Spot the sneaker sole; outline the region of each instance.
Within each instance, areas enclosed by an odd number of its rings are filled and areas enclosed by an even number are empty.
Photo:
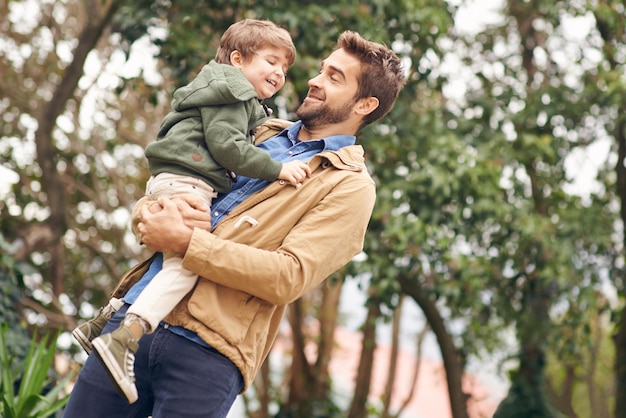
[[[107,345],[97,338],[91,342],[95,353],[102,364],[118,393],[131,404],[137,401],[138,397],[136,390],[129,386],[122,369],[120,369],[117,363],[109,350]]]
[[[79,329],[81,328],[77,328],[72,331],[72,335],[79,344],[88,355],[90,354],[93,348],[92,344],[88,337]]]

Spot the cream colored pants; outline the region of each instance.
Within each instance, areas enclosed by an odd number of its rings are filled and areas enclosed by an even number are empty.
[[[174,253],[164,253],[162,270],[156,274],[126,313],[132,313],[140,317],[149,323],[151,331],[156,329],[158,325],[194,286],[198,278],[196,274],[182,267],[182,257]],[[170,198],[183,194],[192,194],[197,195],[205,199],[209,208],[212,200],[217,194],[211,186],[199,179],[175,174],[163,173],[149,179],[146,189],[146,195],[156,200],[160,197]]]

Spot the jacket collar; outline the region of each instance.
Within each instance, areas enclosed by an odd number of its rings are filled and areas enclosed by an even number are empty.
[[[354,171],[360,171],[365,169],[364,149],[359,145],[354,145],[355,137],[350,137],[352,140],[345,140],[349,136],[342,135],[336,137],[345,137],[343,143],[350,144],[342,147],[336,150],[326,150],[315,156],[311,162],[313,170],[319,164],[323,164],[322,159],[337,168]],[[257,128],[255,136],[255,141],[257,145],[273,136],[281,133],[286,129],[292,131],[296,135],[302,124],[300,121],[294,123],[286,120],[275,118],[268,120],[262,125]]]

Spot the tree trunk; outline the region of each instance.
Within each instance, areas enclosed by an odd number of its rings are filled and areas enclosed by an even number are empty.
[[[271,401],[272,401],[271,394],[272,383],[270,377],[270,363],[268,358],[261,367],[261,368],[259,373],[253,382],[254,391],[255,395],[255,399],[258,403],[258,407],[253,411],[251,411],[250,403],[248,397],[244,394],[242,397],[247,415],[252,418],[270,418],[269,410]]]
[[[546,391],[546,383],[544,378],[545,360],[545,351],[544,346],[550,323],[548,311],[550,304],[551,293],[547,290],[547,286],[537,274],[528,274],[526,278],[527,286],[520,291],[523,293],[521,310],[517,322],[517,338],[520,344],[519,361],[519,369],[513,374],[512,385],[506,397],[499,405],[494,418],[552,418],[556,415],[547,400]]]
[[[380,312],[378,304],[374,302],[370,304],[365,322],[363,328],[362,350],[358,367],[355,387],[353,397],[347,418],[362,418],[367,416],[367,406],[368,398],[371,386],[372,374],[372,368],[376,346],[376,322]]]
[[[613,337],[615,346],[615,370],[616,400],[614,414],[615,418],[626,418],[626,306],[618,315],[616,332]],[[615,168],[616,176],[616,194],[620,203],[620,218],[622,222],[622,228],[626,225],[626,118],[619,108],[613,136],[617,146],[618,157]],[[618,33],[611,29],[614,22],[611,22],[611,16],[604,13],[595,12],[594,15],[597,29],[604,42],[603,50],[607,61],[611,69],[618,71],[623,65],[616,58],[617,46],[624,43],[624,32]],[[626,295],[626,279],[622,270],[622,277],[614,277],[615,285],[623,299]],[[622,252],[626,246],[626,235],[622,229]],[[599,4],[605,7],[605,10],[609,10],[604,0]],[[626,252],[621,255],[626,260]],[[617,106],[624,105],[618,102]]]
[[[596,383],[598,364],[601,358],[599,353],[605,336],[602,320],[602,315],[597,315],[594,327],[595,331],[595,338],[592,342],[590,363],[585,374],[585,378],[586,388],[588,386],[590,410],[594,412],[594,418],[609,418],[610,414],[607,399],[603,394],[599,393]]]
[[[453,418],[469,418],[467,407],[467,394],[463,393],[462,382],[462,378],[464,369],[464,365],[459,357],[455,346],[451,336],[445,327],[445,323],[438,310],[435,302],[424,293],[419,284],[412,282],[409,278],[403,277],[397,277],[402,289],[408,296],[412,297],[422,310],[426,318],[428,323],[436,337],[441,351],[447,379],[448,392],[450,400],[451,410]]]
[[[545,399],[543,387],[544,383],[542,373],[535,369],[542,360],[537,357],[541,353],[530,353],[520,354],[520,367],[513,377],[511,387],[506,397],[498,406],[493,418],[552,418],[555,416],[550,407]]]
[[[110,0],[106,1],[92,0],[87,2],[85,25],[78,39],[72,62],[68,66],[60,82],[56,87],[50,101],[46,102],[37,116],[38,129],[35,133],[35,142],[37,150],[37,160],[42,172],[41,178],[43,189],[46,193],[50,215],[46,221],[46,225],[50,230],[49,242],[51,255],[49,275],[48,279],[51,283],[54,295],[58,295],[64,292],[65,264],[65,249],[61,239],[67,230],[66,209],[65,197],[67,192],[64,186],[62,176],[57,167],[58,157],[52,136],[57,118],[64,110],[67,102],[72,96],[82,75],[88,53],[93,50],[119,6],[119,0]]]
[[[330,280],[326,280],[322,285],[322,300],[319,309],[318,315],[320,327],[318,348],[317,350],[318,356],[314,368],[314,374],[316,381],[315,387],[313,391],[315,398],[319,400],[326,400],[330,398],[330,372],[329,367],[332,356],[332,351],[334,347],[334,336],[339,314],[339,305],[341,293],[343,286],[343,278],[340,278],[332,284]]]
[[[401,295],[397,306],[395,310],[392,325],[392,341],[387,380],[382,399],[383,409],[381,418],[391,418],[390,410],[392,395],[394,391],[394,385],[396,377],[399,349],[399,339],[402,308],[403,305],[404,295]]]
[[[522,305],[516,325],[517,337],[520,346],[518,370],[514,373],[511,387],[506,397],[499,405],[493,418],[524,418],[528,417],[541,418],[550,418],[554,416],[552,409],[546,399],[546,387],[544,379],[545,357],[544,345],[551,321],[548,313],[551,305],[551,289],[555,280],[545,279],[535,270],[530,269],[534,272],[527,274],[523,273],[525,286],[519,290],[522,295]],[[522,59],[522,67],[526,74],[526,88],[532,92],[537,70],[535,59],[535,48],[542,47],[546,39],[534,28],[537,15],[534,4],[512,1],[507,2],[511,16],[515,21],[520,40]],[[531,193],[535,213],[548,219],[548,202],[544,195],[544,185],[536,167],[539,161],[532,159],[523,163],[530,181]],[[529,259],[520,261],[520,265],[515,268],[521,272],[527,271],[525,263],[531,265],[545,265],[550,257],[549,250],[542,245],[541,240],[527,245],[536,251]],[[525,128],[516,126],[516,131],[522,132]]]
[[[571,361],[565,365],[565,375],[562,382],[560,382],[558,390],[548,380],[546,383],[546,387],[551,405],[554,405],[557,410],[564,414],[569,418],[579,418],[573,408],[573,389],[576,382],[576,376],[575,369],[577,361]]]
[[[284,411],[285,416],[311,416],[310,403],[308,400],[309,389],[313,380],[312,378],[311,367],[306,358],[305,352],[306,338],[303,328],[304,321],[303,302],[303,298],[291,303],[288,317],[292,332],[292,362],[289,374],[289,384],[288,399],[281,409]]]
[[[335,409],[330,396],[330,375],[329,366],[334,344],[334,336],[339,310],[339,303],[343,281],[339,280],[332,284],[327,279],[316,292],[298,300],[290,305],[288,318],[292,332],[292,363],[287,374],[286,380],[288,385],[288,398],[281,407],[278,417],[323,416],[330,410]],[[316,310],[319,324],[319,331],[306,332],[307,312],[312,311],[311,306],[319,299],[319,306]],[[313,340],[318,342],[316,353],[317,357],[314,363],[306,357],[307,345],[313,344]]]
[[[614,341],[616,350],[615,364],[616,384],[616,399],[614,413],[614,418],[626,418],[626,308],[624,308],[621,313],[618,321],[619,325],[616,333],[614,337]]]
[[[617,330],[614,338],[616,353],[615,361],[616,381],[616,393],[615,418],[626,418],[626,306],[619,316]],[[622,226],[626,225],[626,125],[626,121],[617,121],[617,126],[615,134],[615,139],[618,144],[618,161],[616,165],[617,183],[617,193],[620,203],[620,215],[622,222]],[[626,277],[615,278],[618,289],[621,289],[621,298],[626,296]],[[622,252],[626,247],[626,234],[622,231],[623,239]],[[621,119],[625,118],[622,114]]]

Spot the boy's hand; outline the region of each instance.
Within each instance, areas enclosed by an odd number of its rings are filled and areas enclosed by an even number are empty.
[[[287,181],[294,186],[298,188],[301,186],[301,182],[307,177],[310,177],[311,173],[311,169],[309,165],[304,162],[300,161],[291,161],[283,164],[278,178]]]
[[[186,194],[172,199],[172,200],[178,209],[186,226],[192,228],[198,228],[210,231],[211,229],[211,215],[208,209],[210,209],[205,200],[196,195]]]
[[[211,230],[211,215],[209,211],[210,208],[204,199],[196,195],[190,194],[184,194],[173,198],[170,200],[175,204],[182,216],[186,225],[192,228],[196,227],[207,230]],[[153,214],[162,211],[164,208],[160,201],[152,201],[145,204],[149,212]]]
[[[206,202],[206,200],[197,195],[193,194],[182,194],[173,199],[176,203],[177,200],[182,200],[187,205],[192,208],[204,212],[208,212],[209,208]],[[181,205],[177,202],[177,206],[181,209]]]

